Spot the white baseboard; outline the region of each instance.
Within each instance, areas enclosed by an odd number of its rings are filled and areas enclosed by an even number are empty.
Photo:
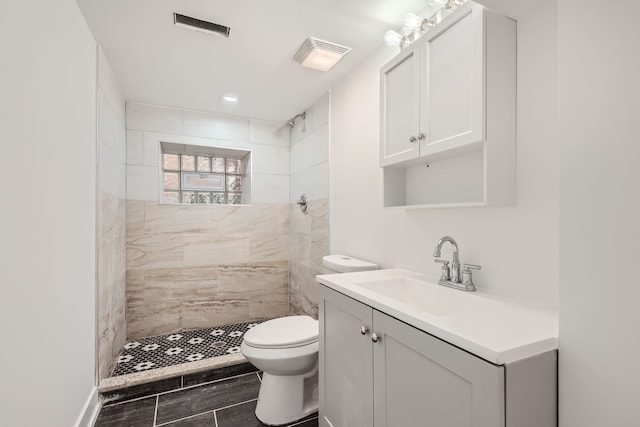
[[[102,405],[100,401],[97,387],[94,386],[91,391],[83,408],[75,424],[75,427],[93,427],[97,419],[100,410]]]

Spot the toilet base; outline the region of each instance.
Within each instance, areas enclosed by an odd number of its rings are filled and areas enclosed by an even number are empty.
[[[286,424],[299,420],[313,413],[318,411],[318,369],[317,362],[315,368],[307,374],[286,376],[280,375],[274,375],[263,372],[262,382],[259,393],[258,401],[255,412],[256,417],[264,424],[275,426]]]

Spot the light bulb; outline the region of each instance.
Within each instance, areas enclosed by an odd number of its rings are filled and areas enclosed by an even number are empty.
[[[395,31],[393,30],[388,30],[384,35],[384,41],[386,45],[391,46],[401,46],[403,41],[404,37]]]
[[[412,13],[408,13],[404,18],[403,23],[403,27],[406,31],[411,32],[416,30],[420,28],[422,24],[423,20],[423,18],[422,18],[417,15]]]

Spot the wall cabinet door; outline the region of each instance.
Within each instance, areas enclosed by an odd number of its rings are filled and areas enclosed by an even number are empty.
[[[421,156],[452,149],[460,146],[483,141],[485,136],[485,34],[484,7],[470,4],[456,12],[455,20],[443,21],[442,25],[425,34],[420,44],[420,68],[423,72],[420,90],[420,127],[426,136],[420,140],[420,152]]]
[[[372,321],[372,308],[323,286],[319,286],[320,349],[319,353],[320,395],[319,425],[325,427],[373,427],[373,411],[372,342],[370,336]],[[362,326],[366,329],[365,334],[361,334]]]
[[[373,315],[374,332],[381,338],[374,345],[374,426],[379,427],[412,426],[463,427],[496,427],[505,426],[504,391],[504,368],[493,365],[389,316],[374,310]]]
[[[408,48],[381,69],[381,126],[380,157],[381,167],[419,157],[419,101],[420,97],[419,86],[420,70],[419,49]]]

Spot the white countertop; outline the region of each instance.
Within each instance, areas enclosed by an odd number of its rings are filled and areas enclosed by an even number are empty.
[[[437,281],[420,274],[400,269],[389,269],[362,272],[320,275],[316,277],[318,282],[391,316],[463,349],[497,365],[508,364],[558,348],[558,316],[556,307],[485,291],[468,292],[437,285]]]

